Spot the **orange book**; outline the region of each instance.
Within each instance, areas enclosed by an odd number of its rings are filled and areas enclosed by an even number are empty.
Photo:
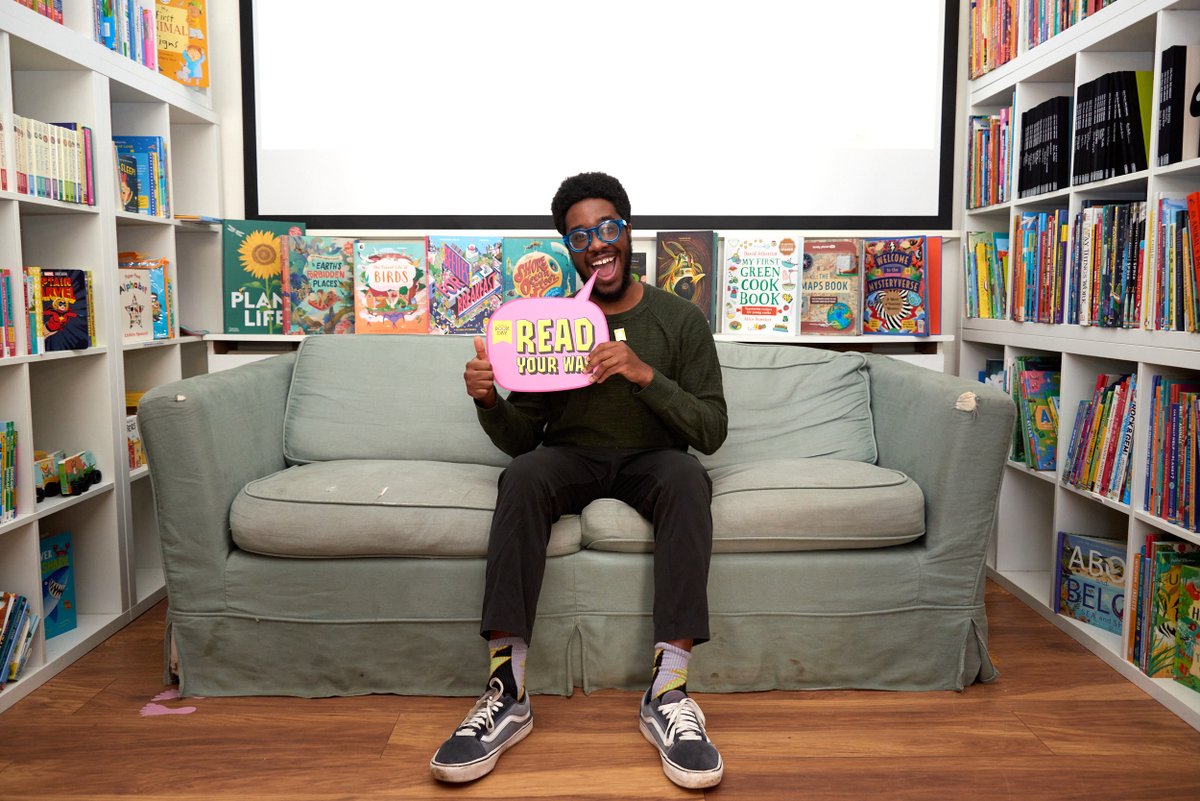
[[[207,60],[206,0],[156,0],[155,9],[157,40],[158,72],[184,85],[199,88],[207,88],[209,84],[209,73]]]

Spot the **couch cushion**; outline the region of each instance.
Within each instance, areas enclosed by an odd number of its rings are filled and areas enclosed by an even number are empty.
[[[455,462],[505,466],[510,461],[481,430],[474,406],[463,385],[463,369],[474,353],[471,338],[458,336],[406,335],[316,336],[306,338],[299,347],[284,415],[284,454],[290,464],[350,459],[399,459]]]
[[[293,467],[248,483],[234,500],[230,513],[231,536],[240,549],[261,554],[302,557],[406,556],[423,557],[485,557],[500,468],[429,461],[341,460]],[[552,526],[548,555],[559,556],[577,551],[580,546],[580,517],[568,515]]]
[[[924,534],[924,499],[919,486],[903,473],[856,461],[825,459],[779,459],[712,469],[713,497],[714,553],[761,552],[877,548],[909,542]],[[653,526],[622,502],[607,499],[594,502],[583,511],[583,545],[585,549],[624,552],[650,552],[653,544]]]
[[[718,342],[717,346],[729,415],[728,436],[723,446],[710,456],[696,454],[707,468],[782,458],[805,458],[822,457],[875,463],[877,454],[870,408],[869,380],[863,355],[787,345]]]

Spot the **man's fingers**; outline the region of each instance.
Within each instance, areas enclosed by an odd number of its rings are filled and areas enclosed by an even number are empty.
[[[475,350],[478,358],[482,360],[486,360],[486,350],[484,344],[483,336],[475,336],[474,339]]]

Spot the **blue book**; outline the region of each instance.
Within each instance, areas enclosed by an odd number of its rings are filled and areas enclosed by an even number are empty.
[[[10,673],[9,667],[24,641],[24,633],[23,628],[30,613],[29,601],[23,596],[17,596],[14,602],[14,607],[0,642],[0,690],[6,685]]]
[[[72,536],[69,531],[41,539],[41,561],[44,627],[45,638],[49,639],[75,629],[77,623]]]
[[[1053,603],[1056,612],[1113,633],[1121,634],[1124,609],[1126,545],[1122,540],[1059,532],[1057,536],[1058,565]]]
[[[165,276],[165,267],[153,267],[148,271],[153,327],[153,339],[157,340],[170,338],[171,334],[169,316],[167,312],[169,304]]]

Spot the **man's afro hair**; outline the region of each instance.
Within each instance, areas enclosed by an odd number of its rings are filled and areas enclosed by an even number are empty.
[[[565,235],[566,231],[565,217],[571,206],[582,200],[596,198],[607,200],[612,203],[620,217],[629,222],[631,213],[629,198],[624,188],[616,178],[600,172],[586,172],[564,179],[552,201],[551,208],[554,224],[559,233]]]

